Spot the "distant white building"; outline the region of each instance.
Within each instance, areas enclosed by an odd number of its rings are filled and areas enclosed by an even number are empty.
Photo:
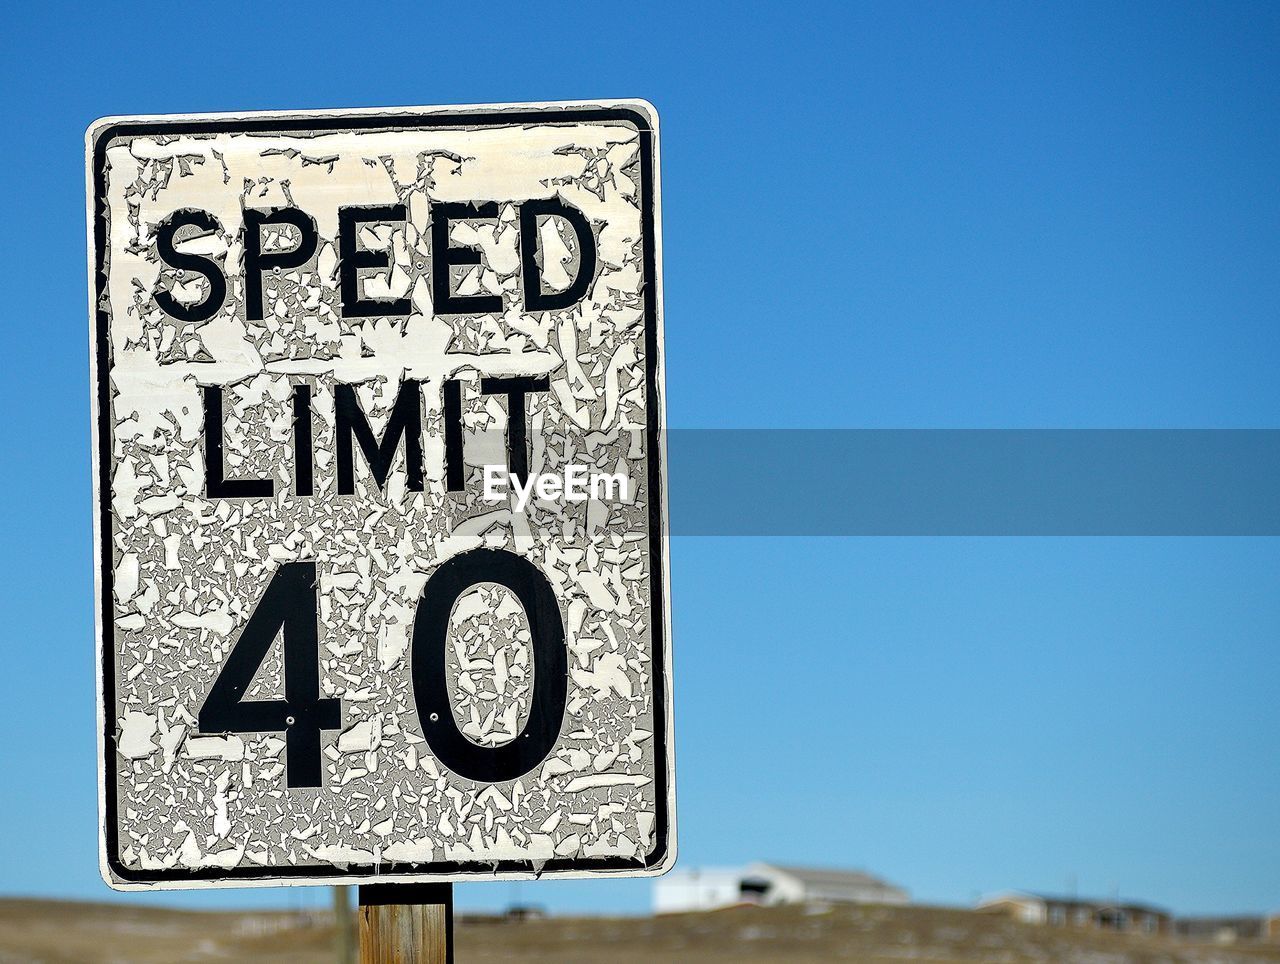
[[[906,890],[865,872],[795,867],[757,862],[742,868],[724,868],[675,870],[656,881],[654,889],[654,913],[672,913],[713,909],[745,903],[769,905],[817,902],[904,904],[910,897]]]

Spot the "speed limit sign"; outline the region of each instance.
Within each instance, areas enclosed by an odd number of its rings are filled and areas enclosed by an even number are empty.
[[[91,127],[87,142],[94,417],[102,872],[120,889],[662,873],[675,859],[665,484],[657,118],[647,103],[613,102],[347,112],[110,118]]]

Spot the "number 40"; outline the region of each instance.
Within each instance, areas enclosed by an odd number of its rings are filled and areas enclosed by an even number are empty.
[[[549,581],[531,562],[506,550],[476,549],[448,559],[430,575],[417,607],[412,632],[410,674],[416,712],[427,743],[442,764],[465,779],[492,783],[516,779],[539,765],[556,745],[562,724],[567,692],[567,662],[561,613]],[[321,731],[341,728],[341,701],[320,696],[316,562],[298,561],[283,564],[274,575],[210,689],[197,720],[204,734],[284,732],[286,784],[290,789],[322,786]],[[524,726],[513,741],[498,746],[482,747],[469,740],[458,727],[452,711],[445,660],[450,619],[455,603],[471,587],[487,582],[510,589],[522,606],[530,629],[534,668],[530,710]],[[283,633],[284,699],[267,700],[243,699],[277,635]]]

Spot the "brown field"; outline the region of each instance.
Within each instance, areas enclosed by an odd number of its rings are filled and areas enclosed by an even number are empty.
[[[827,909],[742,907],[715,912],[632,918],[559,918],[518,922],[461,918],[456,929],[457,962],[533,961],[626,964],[659,961],[723,964],[734,962],[822,962],[836,960],[872,962],[1062,962],[1070,964],[1228,964],[1280,961],[1280,946],[1244,945],[1227,946],[1199,945],[1165,937],[1145,937],[1031,926],[962,910],[925,907],[838,906]],[[10,899],[0,901],[0,962],[136,962],[140,964],[217,961],[308,962],[332,960],[333,933],[329,919],[281,912],[193,912],[103,904]]]

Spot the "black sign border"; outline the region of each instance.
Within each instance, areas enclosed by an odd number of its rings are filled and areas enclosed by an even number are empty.
[[[658,380],[659,353],[657,289],[654,131],[647,115],[630,107],[547,107],[426,112],[398,111],[338,114],[255,116],[222,119],[122,120],[94,130],[92,148],[95,333],[100,555],[99,562],[103,717],[101,771],[104,860],[112,875],[129,885],[281,880],[296,879],[324,883],[343,878],[435,878],[492,879],[503,873],[543,876],[650,872],[665,862],[669,847],[668,747],[667,742],[665,547],[662,426]],[[124,867],[119,858],[115,717],[115,679],[114,628],[112,525],[110,488],[113,441],[111,414],[109,315],[107,299],[106,147],[114,138],[158,134],[285,133],[316,131],[466,128],[601,123],[630,124],[640,137],[644,316],[645,327],[650,576],[655,782],[655,846],[642,862],[618,857],[549,858],[537,871],[533,860],[449,861],[308,866],[140,870]]]

